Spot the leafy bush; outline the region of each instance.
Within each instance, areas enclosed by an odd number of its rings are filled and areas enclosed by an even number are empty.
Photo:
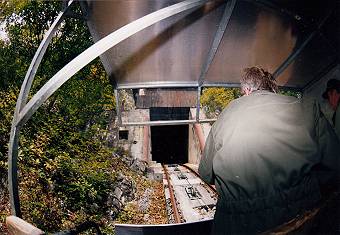
[[[238,88],[223,88],[219,87],[215,88],[216,87],[212,88],[208,88],[204,89],[201,98],[201,105],[205,108],[207,115],[213,117],[217,115],[234,99],[238,98],[240,96],[240,92]]]
[[[201,96],[201,104],[204,108],[205,109],[208,116],[212,117],[216,117],[232,100],[240,97],[241,96],[240,89],[238,88],[231,88],[215,87],[213,88],[206,88],[203,90],[203,94]],[[301,93],[296,91],[290,90],[281,90],[283,89],[279,90],[279,94],[301,98]]]
[[[111,228],[110,222],[106,214],[106,207],[105,201],[115,179],[111,159],[113,150],[105,146],[98,137],[103,130],[107,130],[115,108],[113,94],[113,89],[99,60],[97,59],[80,71],[47,100],[20,132],[19,161],[19,184],[21,204],[24,219],[34,224],[45,231],[56,231],[69,228],[88,219],[94,220]],[[3,182],[0,186],[0,192],[6,191],[7,165],[7,158],[9,135],[16,101],[21,84],[33,56],[44,34],[60,10],[61,1],[16,1],[9,4],[3,4],[1,19],[6,19],[7,25],[8,41],[0,40],[0,68],[2,72],[0,77],[0,176]],[[63,66],[93,43],[84,21],[67,18],[58,31],[57,35],[50,44],[34,80],[30,97],[50,78]],[[8,197],[3,197],[0,208],[8,208]],[[1,214],[1,224],[7,214]],[[79,6],[75,6],[74,11],[79,13]]]

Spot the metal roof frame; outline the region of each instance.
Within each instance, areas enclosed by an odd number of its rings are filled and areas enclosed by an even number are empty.
[[[207,58],[204,64],[203,65],[200,76],[198,79],[197,101],[196,108],[196,121],[199,122],[200,118],[199,119],[200,113],[200,101],[201,89],[202,85],[204,82],[205,78],[210,66],[213,61],[224,34],[228,24],[233,12],[234,8],[236,4],[236,0],[232,0],[227,2],[224,12],[221,19],[212,44],[208,53]]]
[[[223,14],[221,19],[217,30],[212,44],[208,53],[207,58],[202,68],[200,76],[198,79],[198,85],[201,87],[205,79],[205,77],[214,58],[219,46],[226,29],[233,12],[234,8],[236,4],[236,0],[232,0],[227,2],[224,13]]]
[[[61,69],[26,103],[29,91],[38,67],[49,43],[62,20],[74,0],[69,0],[67,4],[67,8],[64,8],[45,35],[26,75],[17,103],[11,129],[8,156],[8,176],[11,207],[11,213],[21,218],[20,204],[18,188],[17,164],[19,137],[20,129],[46,100],[61,86],[75,74],[93,60],[109,49],[132,35],[142,30],[155,23],[184,11],[200,6],[209,0],[187,0],[164,8],[147,15],[128,24],[113,32],[91,46],[75,58]]]
[[[197,82],[169,83],[131,84],[126,85],[116,86],[115,91],[119,123],[125,125],[161,125],[184,124],[200,122],[211,122],[215,119],[209,119],[203,120],[199,119],[199,105],[200,95],[202,87],[212,87],[216,86],[225,87],[239,87],[238,83],[216,83],[204,84],[205,76],[213,60],[231,16],[234,8],[238,1],[244,1],[251,2],[274,9],[281,13],[301,22],[306,26],[312,25],[300,16],[285,9],[272,2],[263,0],[228,0],[226,7],[205,62],[202,68],[200,76]],[[97,57],[120,42],[151,25],[184,11],[203,5],[210,0],[187,0],[159,10],[138,19],[124,26],[98,41],[75,58],[54,75],[27,103],[28,95],[35,75],[40,63],[51,40],[58,27],[68,13],[70,6],[77,0],[67,0],[64,8],[46,33],[36,53],[26,74],[25,79],[22,85],[14,114],[10,136],[8,166],[8,175],[11,209],[12,214],[21,217],[20,205],[18,189],[17,161],[20,129],[46,100],[62,85],[81,69]],[[123,124],[121,118],[119,100],[119,90],[133,88],[156,88],[182,87],[192,87],[197,88],[197,107],[196,120],[159,121]],[[311,40],[320,30],[332,12],[331,12],[320,21],[317,27],[304,41],[299,47],[295,49],[281,65],[277,69],[274,74],[276,77],[286,69],[290,63],[296,59],[296,58]],[[317,77],[310,82],[315,82]],[[306,89],[310,84],[301,89]]]
[[[303,50],[309,42],[313,39],[316,34],[320,32],[320,30],[327,20],[332,13],[332,11],[330,11],[319,23],[317,28],[304,40],[302,44],[291,53],[287,58],[276,70],[273,74],[273,77],[276,78],[290,65]]]
[[[315,84],[323,78],[323,76],[324,76],[335,67],[338,63],[337,59],[334,59],[333,62],[320,71],[319,73],[315,75],[313,79],[302,88],[302,90],[306,90],[313,86]]]
[[[273,10],[283,15],[300,22],[301,25],[305,27],[313,27],[314,25],[314,23],[310,21],[308,21],[301,15],[296,12],[289,10],[272,1],[268,0],[238,0],[241,1],[251,2],[259,6],[265,7]]]

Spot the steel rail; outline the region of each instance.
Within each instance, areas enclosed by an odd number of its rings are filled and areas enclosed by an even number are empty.
[[[197,198],[197,200],[202,207],[205,207],[209,209],[208,204],[202,199],[204,198]],[[187,181],[187,185],[188,185],[194,189],[194,188],[196,184],[192,184],[189,180],[188,178],[184,179]],[[199,178],[201,177],[199,177],[191,171],[188,169],[184,167],[185,169],[189,170],[190,175],[191,174],[192,174],[197,177]],[[181,170],[180,169],[181,174],[186,173],[187,173],[189,172],[184,172]],[[183,167],[183,165],[178,165],[181,166]]]
[[[37,50],[32,60],[21,87],[19,95],[17,101],[12,122],[10,134],[9,148],[8,153],[8,178],[9,190],[11,209],[11,213],[17,217],[21,217],[18,189],[17,163],[18,151],[20,127],[17,123],[21,111],[27,101],[29,92],[31,88],[35,75],[43,57],[47,49],[59,26],[63,21],[65,15],[74,1],[75,0],[71,0],[66,3],[64,8],[58,15],[47,32],[45,33],[44,37]]]
[[[151,126],[170,125],[180,125],[193,124],[197,123],[197,120],[169,120],[165,121],[152,121],[134,122],[125,122],[127,123],[122,122],[121,125],[122,126]],[[209,123],[214,122],[218,119],[202,119],[198,121],[201,123]]]
[[[219,87],[234,88],[238,88],[240,87],[240,83],[229,83],[217,82],[214,82],[210,83],[205,83],[202,87],[206,88],[209,87]]]
[[[116,89],[128,89],[147,88],[196,88],[198,87],[198,83],[197,82],[181,81],[173,81],[169,82],[161,81],[156,81],[152,82],[136,83],[122,84],[118,84],[116,85]]]
[[[171,203],[174,214],[175,223],[180,223],[181,221],[177,206],[176,200],[174,195],[174,191],[171,184],[169,174],[167,170],[165,165],[163,163],[162,166],[164,170],[164,174],[165,174],[168,185],[169,192],[170,196]]]
[[[182,166],[189,170],[204,182],[206,186],[207,185],[209,188],[210,189],[211,189],[214,194],[215,192],[215,195],[218,195],[216,189],[211,185],[206,183],[202,180],[200,175],[197,173],[199,172],[197,172],[190,167],[184,164],[181,164],[181,166]]]
[[[19,195],[18,191],[17,162],[20,129],[38,109],[52,94],[82,68],[99,56],[122,41],[142,30],[164,19],[185,11],[202,5],[210,0],[187,0],[159,10],[138,19],[122,27],[103,38],[80,54],[60,70],[33,96],[28,103],[22,106],[23,94],[28,94],[30,89],[28,80],[24,86],[22,94],[17,102],[18,109],[14,115],[10,137],[9,148],[8,173],[11,208],[13,214],[19,217],[21,216],[20,207]],[[42,50],[38,53],[36,61],[42,60],[42,53],[45,49],[46,40],[42,45]],[[35,75],[34,68],[36,69],[37,65],[32,65],[32,69],[29,73]],[[70,6],[73,0],[70,0],[67,5]],[[59,22],[59,18],[57,18],[56,22]],[[49,33],[44,37],[49,37]],[[28,75],[27,77],[31,77],[33,75]],[[53,32],[53,28],[52,30],[47,32]],[[32,61],[33,64],[37,63]]]

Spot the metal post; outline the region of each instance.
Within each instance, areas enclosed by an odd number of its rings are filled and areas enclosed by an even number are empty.
[[[167,120],[165,121],[154,121],[136,122],[130,122],[122,123],[122,126],[156,126],[173,125],[180,125],[193,124],[198,122],[195,120]],[[215,119],[200,119],[199,122],[202,123],[209,123],[214,122],[217,120]]]
[[[211,64],[217,51],[224,34],[225,31],[230,19],[234,8],[236,4],[236,0],[232,0],[227,2],[224,13],[221,19],[217,30],[212,44],[208,54],[207,60],[206,61],[202,68],[202,69],[198,82],[201,87],[203,83],[206,75]]]
[[[196,115],[195,119],[196,117],[196,122],[199,122],[200,116],[200,100],[201,94],[200,96],[201,92],[201,88],[200,85],[197,89],[197,100],[196,111]]]
[[[19,138],[19,134],[20,130],[16,128],[15,124],[13,122],[12,124],[10,136],[10,141],[8,155],[9,155],[8,164],[8,183],[10,199],[11,210],[11,214],[12,214],[18,217],[21,217],[20,203],[19,196],[18,187],[17,164],[18,150]]]
[[[118,125],[121,126],[122,124],[121,109],[120,100],[119,89],[115,89],[114,93],[115,92],[116,105],[116,109],[118,120]]]

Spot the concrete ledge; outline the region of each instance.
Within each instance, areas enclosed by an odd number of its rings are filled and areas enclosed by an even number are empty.
[[[6,224],[10,235],[37,235],[46,234],[41,230],[39,229],[25,221],[15,216],[10,216],[6,218]]]

